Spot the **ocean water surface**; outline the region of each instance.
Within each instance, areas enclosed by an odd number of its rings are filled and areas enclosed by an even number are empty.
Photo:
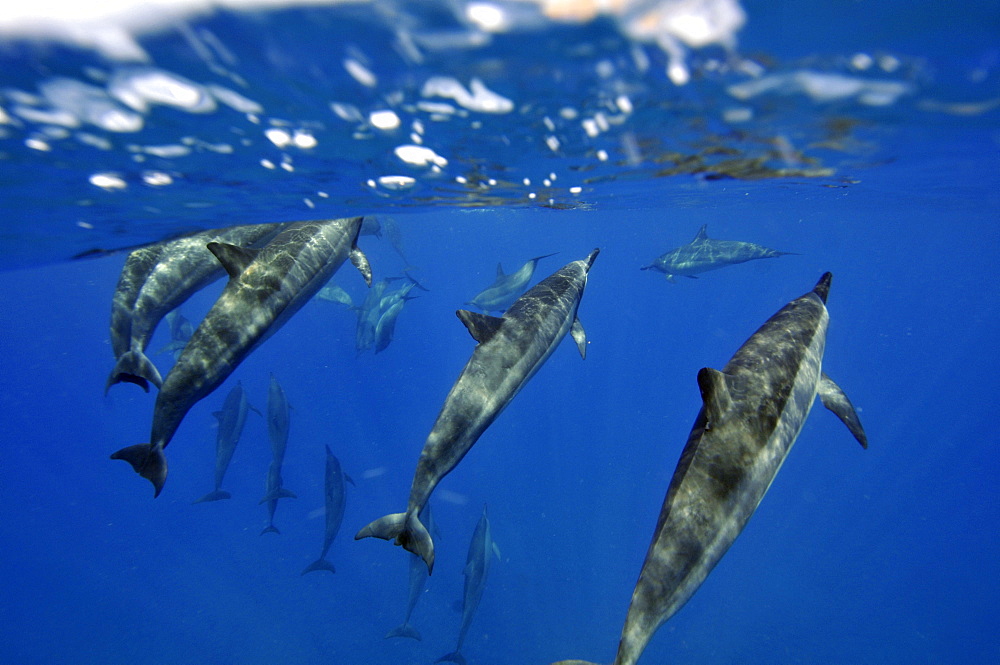
[[[0,663],[400,664],[433,662],[456,647],[468,542],[485,505],[499,552],[462,651],[470,664],[521,665],[575,658],[610,663],[663,498],[701,401],[695,376],[702,367],[720,368],[768,316],[833,272],[824,370],[851,396],[871,443],[863,451],[834,416],[817,404],[757,513],[691,601],[657,632],[639,663],[991,663],[1000,659],[996,622],[1000,557],[996,404],[1000,178],[1000,9],[993,3],[851,3],[720,2],[609,3],[621,11],[593,16],[595,3],[451,2],[376,2],[170,12],[153,24],[102,17],[103,30],[29,29],[11,17],[0,29],[0,163],[4,214],[0,250],[3,445],[0,449]],[[147,440],[155,396],[127,383],[103,389],[114,362],[109,334],[111,299],[130,248],[200,229],[356,215],[379,222],[380,233],[358,238],[378,280],[409,275],[420,283],[400,313],[391,344],[379,352],[356,349],[357,313],[337,302],[312,301],[189,412],[168,449],[171,473],[160,497],[112,452]],[[578,314],[589,340],[586,360],[566,340],[434,493],[437,562],[410,620],[423,639],[382,638],[406,613],[409,554],[385,541],[352,538],[369,521],[404,508],[418,455],[445,397],[476,345],[454,313],[496,278],[541,255],[532,283],[600,247]],[[264,412],[272,373],[293,407],[282,483],[298,497],[278,502],[273,535],[261,499],[271,454],[265,419],[251,412],[223,484],[232,499],[191,505],[213,487],[217,411],[238,380],[252,405]],[[791,253],[673,280],[641,267],[693,238],[703,225],[711,238],[749,242]],[[300,574],[322,548],[325,445],[351,477],[343,525],[327,557],[338,571]],[[179,309],[195,326],[224,288],[220,279]],[[367,291],[349,262],[332,279],[360,306]],[[165,321],[148,347],[164,376],[173,361]]]

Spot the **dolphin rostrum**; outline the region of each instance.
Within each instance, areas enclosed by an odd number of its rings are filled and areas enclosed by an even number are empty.
[[[417,603],[426,586],[429,575],[426,565],[418,555],[410,553],[408,557],[409,561],[408,570],[409,585],[407,608],[403,623],[386,634],[384,639],[396,637],[407,637],[412,639],[421,640],[421,635],[410,623],[410,619]],[[439,537],[430,504],[428,501],[420,514],[421,521],[429,532],[435,537]]]
[[[348,257],[370,284],[371,272],[367,259],[355,244],[362,217],[344,219],[298,222],[290,224],[262,248],[257,250],[213,242],[208,246],[228,272],[230,279],[217,301],[206,315],[165,380],[156,399],[150,442],[126,447],[113,454],[111,459],[122,459],[130,463],[135,471],[152,482],[155,496],[161,492],[167,473],[164,451],[183,418],[193,405],[216,389],[249,354],[284,325],[287,320],[315,295]]]
[[[222,409],[213,414],[218,422],[214,484],[214,490],[193,502],[196,503],[214,501],[231,498],[230,493],[221,489],[221,485],[238,443],[244,426],[248,411],[252,410],[261,415],[259,411],[248,403],[245,392],[238,381],[226,398]]]
[[[464,304],[477,307],[488,313],[495,311],[503,312],[524,292],[533,275],[539,260],[555,255],[547,254],[530,259],[515,272],[508,274],[503,273],[502,265],[498,263],[495,282]]]
[[[354,539],[373,536],[389,540],[422,557],[429,570],[433,570],[434,554],[433,540],[418,516],[436,486],[464,457],[483,433],[544,363],[569,331],[583,357],[586,350],[586,336],[577,314],[590,269],[600,250],[595,249],[585,259],[572,262],[540,282],[515,302],[501,318],[458,309],[457,314],[478,344],[471,357],[450,391],[421,452],[412,483],[406,512],[386,515],[360,530]]]
[[[350,477],[342,472],[340,462],[331,452],[329,446],[326,446],[324,485],[325,507],[325,529],[323,545],[319,558],[303,570],[301,575],[315,571],[327,570],[332,573],[336,572],[334,566],[325,557],[339,530],[343,519],[346,501],[345,481],[355,484]]]
[[[829,317],[826,305],[832,275],[825,272],[813,290],[783,307],[752,335],[720,371],[704,367],[697,375],[703,403],[669,486],[632,598],[613,665],[634,665],[657,629],[688,601],[745,527],[776,475],[796,439],[817,395],[846,425],[861,445],[867,449],[867,439],[856,411],[842,390],[821,370]],[[586,665],[586,661],[560,661],[559,665]]]
[[[436,662],[449,661],[465,665],[467,659],[460,653],[467,633],[482,597],[494,553],[500,559],[500,553],[492,538],[486,507],[484,506],[483,512],[473,534],[463,572],[465,579],[463,592],[462,617],[457,645],[455,650],[439,658]]]
[[[664,273],[667,280],[673,282],[676,275],[684,276],[695,279],[697,274],[757,259],[768,258],[794,254],[764,247],[753,243],[712,239],[707,236],[707,225],[703,225],[691,242],[671,250],[657,258],[650,265],[642,266],[642,270],[654,270]]]
[[[297,498],[295,494],[283,487],[283,480],[281,474],[290,428],[290,407],[285,393],[272,372],[270,379],[268,397],[268,414],[267,419],[269,439],[272,451],[272,458],[265,481],[265,494],[259,503],[267,503],[269,522],[260,535],[267,533],[281,534],[274,524],[274,518],[279,498]]]

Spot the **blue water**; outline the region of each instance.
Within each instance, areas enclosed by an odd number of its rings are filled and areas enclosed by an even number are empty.
[[[991,663],[1000,659],[997,617],[1000,505],[994,481],[1000,458],[995,428],[998,304],[1000,110],[967,115],[928,110],[920,101],[983,102],[1000,97],[1000,14],[994,4],[969,2],[937,21],[930,3],[903,14],[826,2],[806,21],[789,4],[749,3],[739,49],[771,52],[779,63],[835,63],[863,49],[897,55],[916,91],[887,108],[782,96],[754,102],[753,131],[789,136],[798,148],[819,139],[829,118],[857,118],[853,150],[807,149],[836,171],[830,176],[741,179],[690,173],[659,177],[650,151],[636,164],[595,166],[606,179],[569,194],[590,148],[565,134],[561,153],[546,150],[537,114],[498,118],[499,135],[529,137],[508,152],[457,126],[438,132],[436,145],[507,168],[513,182],[493,199],[467,199],[429,177],[404,193],[376,194],[363,181],[397,167],[377,137],[352,154],[350,133],[334,127],[318,78],[302,84],[309,41],[327,29],[370,50],[385,29],[324,11],[277,13],[261,23],[225,15],[197,19],[237,53],[253,97],[270,115],[308,123],[326,113],[316,152],[292,151],[296,172],[261,169],[260,155],[282,156],[263,139],[225,155],[209,151],[154,161],[176,184],[146,188],[126,143],[154,145],[192,134],[210,142],[246,120],[169,110],[152,113],[138,138],[118,138],[110,151],[61,143],[47,153],[24,147],[31,127],[7,126],[2,142],[5,217],[0,404],[4,425],[0,461],[0,663],[398,664],[432,662],[455,647],[467,544],[485,503],[500,552],[463,650],[470,663],[523,664],[578,658],[610,663],[665,490],[700,403],[695,375],[702,366],[721,368],[744,340],[783,304],[809,290],[823,271],[834,272],[825,368],[857,405],[871,445],[867,451],[819,404],[749,526],[691,601],[656,634],[640,663]],[[169,449],[171,475],[161,496],[109,453],[147,439],[154,398],[127,383],[102,392],[111,365],[108,312],[125,253],[70,262],[81,251],[129,246],[193,227],[374,212],[397,222],[407,262],[384,236],[359,239],[379,279],[409,266],[428,291],[406,305],[389,348],[377,355],[354,352],[355,314],[331,302],[312,302],[189,413]],[[453,312],[493,280],[497,261],[510,271],[532,256],[559,252],[539,263],[536,280],[600,247],[579,312],[590,343],[586,361],[565,341],[431,499],[441,534],[434,573],[412,619],[424,640],[382,640],[406,610],[408,554],[386,542],[351,539],[370,520],[403,509],[417,456],[445,396],[475,346]],[[281,535],[265,534],[264,479],[270,454],[265,421],[251,413],[225,482],[231,501],[190,505],[212,487],[216,411],[237,379],[262,410],[273,371],[294,408],[283,482],[299,499],[280,501],[275,519]],[[666,146],[707,130],[669,120],[694,117],[721,104],[721,81],[670,88],[655,54],[643,89],[632,88],[637,139],[656,137]],[[521,100],[549,67],[591,79],[591,54],[572,58],[553,46],[532,72],[525,45],[572,39],[570,27],[500,41],[452,69],[502,72],[486,85]],[[639,266],[692,238],[703,223],[713,238],[745,240],[799,254],[738,265],[673,284]],[[4,49],[4,100],[10,113],[10,87],[29,90],[54,73],[79,75],[95,56],[66,47],[15,46]],[[352,477],[343,527],[328,556],[338,572],[298,576],[321,547],[324,444]],[[145,39],[158,67],[204,82],[211,77],[166,34]],[[401,82],[448,60],[409,66],[391,56],[379,79]],[[535,188],[549,170],[558,174],[551,208],[517,184],[529,172]],[[219,281],[181,308],[195,322],[222,289]],[[348,265],[333,278],[359,302],[365,293],[361,277]],[[106,192],[86,180],[99,170],[120,173],[129,186]],[[577,27],[586,38],[608,39],[612,26]],[[239,41],[280,26],[258,50]],[[585,107],[594,88],[583,86],[580,99],[542,100]],[[362,109],[385,105],[374,89]],[[266,68],[285,52],[286,72]],[[170,341],[163,325],[149,349]],[[615,54],[628,46],[594,41]],[[153,355],[162,372],[171,356]],[[501,54],[522,63],[505,69]]]

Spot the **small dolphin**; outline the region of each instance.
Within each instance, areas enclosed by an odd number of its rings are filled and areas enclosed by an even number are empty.
[[[214,490],[192,503],[198,503],[231,498],[231,493],[221,490],[221,485],[237,445],[243,429],[248,411],[252,410],[261,415],[259,411],[248,403],[245,392],[238,381],[226,398],[222,409],[213,414],[218,421]]]
[[[343,288],[336,284],[330,282],[317,293],[316,298],[322,300],[342,304],[349,308],[354,308],[353,302],[351,297]]]
[[[799,434],[816,396],[845,423],[857,441],[867,449],[867,439],[856,412],[843,391],[821,370],[829,317],[826,305],[832,275],[825,272],[813,290],[783,307],[752,335],[720,371],[704,367],[697,375],[703,402],[668,489],[630,605],[613,665],[634,665],[657,629],[689,600],[742,531],[771,484]],[[560,661],[559,665],[586,665],[586,661]]]
[[[418,555],[410,553],[408,557],[409,561],[408,567],[409,571],[408,597],[407,608],[403,623],[386,634],[384,639],[399,637],[405,637],[418,640],[422,639],[420,633],[409,623],[416,604],[424,590],[429,576],[427,568],[423,560]],[[420,519],[430,533],[436,538],[440,537],[434,521],[430,503],[426,503],[420,515]]]
[[[371,287],[361,307],[357,309],[358,319],[356,334],[356,350],[359,355],[372,346],[376,346],[376,353],[384,349],[392,339],[395,321],[402,309],[401,301],[412,299],[408,295],[414,287],[427,290],[406,272],[405,277],[410,281],[398,289],[390,290],[389,285],[394,281],[402,279],[402,277],[389,277],[379,281]]]
[[[325,477],[324,490],[325,500],[325,529],[323,545],[319,558],[303,570],[301,575],[315,571],[327,570],[332,573],[336,572],[334,566],[325,557],[339,530],[343,519],[346,502],[345,481],[355,484],[349,476],[343,473],[339,461],[331,452],[329,446],[326,446]]]
[[[478,522],[471,540],[466,563],[463,573],[465,577],[463,600],[462,618],[457,645],[455,650],[439,658],[436,662],[449,661],[465,665],[467,661],[461,651],[467,633],[482,597],[494,553],[500,559],[500,553],[492,538],[485,505],[483,512]]]
[[[586,336],[577,314],[590,269],[600,250],[594,249],[587,258],[570,263],[532,288],[514,303],[501,318],[460,310],[456,313],[478,343],[470,359],[450,391],[422,450],[413,479],[406,512],[387,515],[371,523],[359,531],[355,539],[373,536],[389,540],[422,557],[430,571],[433,567],[434,553],[433,541],[418,516],[436,486],[464,457],[483,433],[544,363],[568,332],[573,336],[582,357],[586,351]]]
[[[362,218],[354,218],[290,223],[262,249],[255,250],[214,242],[209,247],[229,273],[230,279],[219,298],[200,324],[164,382],[156,400],[150,442],[126,447],[113,454],[111,459],[122,459],[130,463],[134,470],[153,484],[155,497],[161,492],[167,473],[166,459],[163,452],[190,408],[217,388],[249,354],[278,330],[324,285],[349,256],[369,284],[372,273],[367,259],[355,244]]]
[[[270,533],[281,534],[274,524],[274,517],[279,498],[297,498],[295,494],[284,488],[281,474],[290,428],[290,407],[285,393],[272,372],[270,379],[268,397],[268,414],[267,419],[269,439],[272,451],[272,457],[265,483],[265,494],[259,503],[267,503],[268,517],[268,525],[260,534]]]
[[[167,314],[165,317],[169,328],[171,341],[158,351],[159,354],[172,353],[175,361],[180,355],[192,335],[194,331],[194,327],[191,323],[180,311],[180,309],[175,309]]]
[[[659,257],[641,270],[654,270],[664,273],[668,281],[675,282],[674,277],[680,275],[695,279],[697,274],[757,259],[768,258],[796,254],[771,249],[749,242],[718,240],[707,238],[707,225],[703,225],[691,242],[671,250]]]
[[[536,257],[526,262],[516,271],[510,274],[505,274],[502,268],[502,264],[498,263],[495,282],[464,304],[477,307],[488,313],[495,311],[503,312],[524,292],[533,275],[539,260],[555,255],[554,253]]]

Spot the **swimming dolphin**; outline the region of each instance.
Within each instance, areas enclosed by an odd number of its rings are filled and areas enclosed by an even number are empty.
[[[267,533],[281,534],[274,524],[274,517],[279,498],[297,498],[295,494],[284,488],[281,474],[290,428],[290,407],[285,393],[272,373],[270,379],[268,397],[268,414],[267,419],[269,439],[272,451],[272,459],[265,482],[265,494],[259,503],[267,503],[268,517],[268,526],[263,529],[260,535]]]
[[[689,600],[743,529],[766,492],[798,436],[816,396],[843,421],[860,444],[867,449],[867,439],[857,415],[846,395],[821,369],[829,316],[825,305],[832,277],[826,272],[813,290],[783,307],[745,342],[721,371],[703,367],[697,375],[703,402],[671,482],[632,598],[613,665],[634,665],[657,629]],[[560,661],[560,665],[584,665],[587,661]]]
[[[354,307],[351,297],[343,288],[336,284],[330,282],[317,293],[316,298],[322,300],[338,303],[350,308]]]
[[[372,273],[367,259],[355,243],[362,219],[356,218],[299,222],[288,225],[259,251],[215,242],[208,245],[229,274],[231,278],[217,301],[206,315],[165,380],[156,399],[150,442],[126,447],[113,454],[111,459],[122,459],[130,463],[135,471],[152,482],[155,496],[161,492],[167,473],[166,459],[163,452],[190,408],[220,385],[247,356],[274,333],[322,287],[349,256],[369,284]]]
[[[531,279],[536,268],[538,261],[555,254],[547,254],[529,260],[516,271],[506,275],[498,262],[495,282],[464,304],[477,307],[488,313],[495,311],[504,312],[524,291]]]
[[[463,600],[462,618],[457,645],[455,650],[439,658],[436,662],[449,661],[465,665],[467,661],[461,651],[466,636],[483,594],[493,554],[500,558],[499,550],[492,539],[490,525],[487,515],[486,505],[478,522],[471,540],[466,563],[463,573],[465,577]]]
[[[420,633],[409,623],[416,604],[424,590],[429,576],[428,570],[423,560],[418,555],[410,553],[408,557],[409,561],[408,586],[408,597],[407,608],[403,623],[386,634],[384,639],[396,637],[405,637],[418,640],[422,639]],[[439,537],[431,509],[431,503],[426,503],[420,515],[420,520],[434,537]]]
[[[167,314],[165,318],[169,327],[171,341],[157,352],[161,354],[168,353],[172,353],[175,361],[180,355],[192,335],[194,331],[194,327],[191,323],[180,311],[180,309],[175,309]]]
[[[195,293],[224,275],[224,268],[206,246],[212,242],[228,243],[246,247],[256,247],[275,237],[284,224],[260,224],[209,230],[133,251],[126,261],[113,300],[111,326],[112,348],[117,361],[107,380],[105,393],[115,383],[128,382],[138,385],[148,392],[150,382],[159,388],[162,383],[161,374],[144,353],[160,321]]]
[[[213,491],[194,501],[194,503],[213,501],[231,498],[231,493],[221,490],[221,485],[237,445],[243,429],[248,411],[252,410],[260,414],[258,410],[248,403],[245,392],[238,381],[226,398],[222,409],[213,414],[218,422],[215,471],[214,481],[215,485]]]
[[[675,282],[674,277],[680,275],[695,279],[697,274],[756,259],[771,258],[795,253],[770,249],[753,243],[710,239],[707,235],[707,225],[703,225],[691,242],[671,250],[660,256],[650,264],[641,268],[643,270],[654,270],[664,273],[668,281]]]
[[[586,351],[586,336],[577,314],[590,269],[600,250],[594,249],[587,258],[570,263],[539,283],[515,302],[502,317],[494,317],[465,310],[455,312],[478,343],[470,359],[450,391],[422,450],[413,479],[406,512],[387,515],[362,528],[354,539],[372,536],[389,540],[422,557],[429,570],[433,570],[434,554],[433,540],[418,516],[436,486],[464,457],[482,434],[544,363],[569,331],[583,357]]]
[[[325,557],[339,530],[343,519],[346,501],[346,495],[344,481],[354,484],[353,480],[347,475],[343,473],[339,461],[331,452],[329,446],[326,446],[326,455],[324,480],[325,512],[325,529],[323,545],[319,558],[303,570],[301,575],[315,571],[327,570],[332,573],[336,572],[334,566]]]

